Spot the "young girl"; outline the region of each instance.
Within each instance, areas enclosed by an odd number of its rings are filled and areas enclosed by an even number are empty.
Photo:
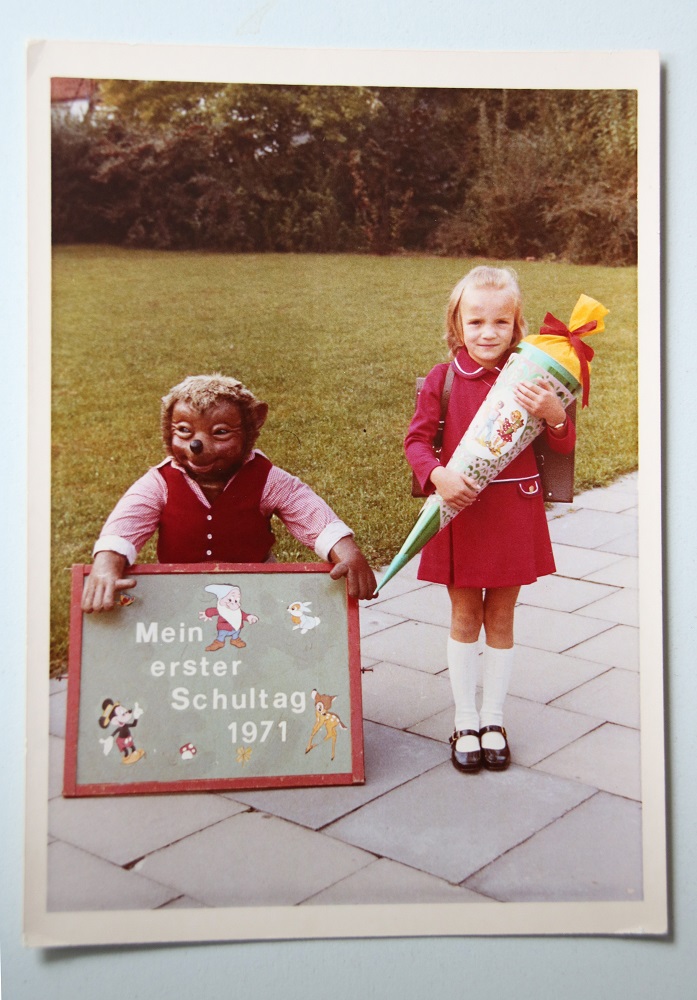
[[[512,351],[527,332],[517,278],[510,269],[475,267],[453,289],[447,309],[445,337],[452,362],[437,365],[427,376],[405,442],[406,456],[426,492],[435,492],[460,513],[423,548],[418,578],[447,585],[451,603],[451,625],[447,651],[448,670],[455,703],[455,730],[450,739],[454,767],[464,772],[477,772],[482,764],[493,771],[507,768],[511,758],[503,722],[503,709],[514,657],[513,613],[521,586],[555,570],[535,456],[530,445],[481,492],[473,479],[444,468]],[[545,383],[520,382],[515,391],[516,401],[529,413],[546,421],[545,432],[554,450],[569,454],[575,445],[575,429],[550,386]],[[447,372],[452,365],[454,376],[440,456],[435,458],[432,443],[440,416],[441,398]],[[479,636],[483,626],[486,640],[483,657],[483,698],[480,714],[475,703]]]

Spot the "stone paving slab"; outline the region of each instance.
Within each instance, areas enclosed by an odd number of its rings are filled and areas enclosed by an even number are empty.
[[[55,837],[118,865],[128,864],[157,849],[170,844],[204,827],[217,823],[248,808],[218,795],[203,793],[192,794],[138,795],[65,799],[61,798],[52,800],[49,805],[49,831]]]
[[[635,730],[610,723],[606,723],[580,739],[535,765],[535,769],[584,783],[620,796],[640,801],[641,797],[640,753],[640,734]]]
[[[399,576],[414,583],[420,583],[417,578],[421,555],[418,554],[408,562],[399,572]],[[384,566],[380,570],[378,574],[380,579],[388,567]],[[417,515],[415,513],[415,521]]]
[[[589,714],[585,715],[548,706],[518,698],[509,695],[506,701],[506,713],[505,724],[511,749],[512,762],[519,765],[530,766],[549,756],[602,724],[603,720]],[[446,743],[453,728],[453,709],[450,708],[412,727],[412,731]]]
[[[404,618],[450,628],[450,602],[446,587],[438,584],[430,584],[426,587],[414,592],[410,592],[394,598],[387,599],[389,592],[389,583],[386,589],[386,600],[380,605],[380,610],[384,612],[391,612]]]
[[[589,509],[582,509],[570,512],[566,517],[557,518],[549,522],[550,535],[553,543],[561,543],[590,548],[598,548],[624,535],[637,530],[637,519],[633,516]]]
[[[436,676],[417,670],[382,661],[374,669],[373,673],[363,675],[363,713],[365,719],[398,729],[406,729],[452,704],[452,694],[448,677]]]
[[[376,632],[395,626],[407,620],[405,616],[397,613],[391,614],[386,612],[382,609],[373,607],[365,609],[361,608],[359,618],[361,639]]]
[[[533,584],[522,587],[519,596],[519,604],[528,605],[565,612],[576,611],[616,592],[614,587],[586,581],[582,581],[555,575],[550,575],[541,578]]]
[[[639,623],[639,596],[638,591],[630,588],[624,588],[587,606],[582,610],[586,616],[599,618],[609,622],[638,627]]]
[[[639,572],[639,559],[628,555],[590,574],[585,578],[590,581],[607,584],[618,587],[638,588]]]
[[[546,704],[602,673],[607,669],[607,665],[578,657],[570,653],[557,653],[517,644],[515,648],[515,660],[509,687],[510,695]]]
[[[617,625],[612,628],[575,646],[572,651],[575,656],[607,665],[635,670],[639,670],[639,628],[622,625]]]
[[[447,755],[449,760],[450,752],[448,740],[454,728],[454,704],[422,720],[409,727],[409,732],[415,734],[426,737],[430,740],[436,741],[448,748]],[[478,705],[481,701],[481,689],[477,688]]]
[[[158,908],[161,909],[198,909],[205,908],[203,904],[185,895],[180,895],[175,899]]]
[[[380,592],[377,598],[361,603],[361,607],[370,608],[378,606],[383,602],[405,593],[414,591],[430,585],[428,581],[417,580],[415,575],[419,562],[419,558],[415,558],[409,563],[391,580],[386,588],[386,592]],[[382,579],[387,567],[383,568],[375,573],[378,582]]]
[[[65,745],[65,741],[55,736],[49,735],[48,745],[49,761],[49,787],[48,794],[49,800],[62,795],[63,785],[63,769]]]
[[[635,671],[612,668],[600,676],[591,680],[553,702],[554,707],[567,709],[572,712],[587,715],[601,715],[603,719],[627,727],[639,729],[640,723],[640,705],[639,676]]]
[[[507,699],[506,714],[506,728],[510,736],[513,762],[529,767],[571,744],[584,735],[601,725],[603,720],[590,712],[582,714],[554,706],[544,705],[519,698],[511,697]]]
[[[174,894],[170,888],[119,867],[68,844],[57,841],[48,847],[47,911],[127,910],[152,909],[165,904]]]
[[[631,489],[635,491],[638,489],[639,477],[639,473],[637,469],[620,477],[604,488],[609,491],[623,491]]]
[[[362,651],[372,658],[383,660],[431,673],[438,673],[447,667],[446,653],[449,628],[416,621],[408,621],[391,628],[368,636],[362,643]]]
[[[631,531],[612,540],[602,545],[598,546],[599,550],[613,554],[638,557],[638,534],[636,530]]]
[[[49,696],[49,734],[64,739],[66,731],[67,699],[67,685],[64,684],[61,690],[56,693]]]
[[[254,808],[294,822],[311,829],[317,830],[342,816],[359,808],[369,801],[400,785],[449,758],[449,750],[438,743],[382,725],[366,722],[364,726],[366,781],[364,785],[286,789],[274,789],[251,792],[232,791],[224,795]]]
[[[49,796],[50,890],[69,909],[414,902],[505,900],[626,899],[641,891],[641,851],[638,683],[636,476],[627,477],[605,490],[593,490],[547,512],[558,572],[522,590],[516,614],[517,657],[505,713],[514,762],[508,772],[460,775],[451,767],[448,742],[454,709],[445,665],[450,606],[446,588],[415,579],[419,558],[412,560],[373,602],[361,602],[362,663],[374,671],[363,674],[367,782],[363,786],[236,793],[65,799],[61,797],[67,683],[50,680]]]
[[[484,895],[461,887],[452,885],[446,881],[383,858],[376,861],[308,900],[301,905],[369,904],[479,903],[488,901]]]
[[[459,774],[448,762],[383,796],[325,829],[329,836],[453,882],[461,882],[500,855],[523,841],[594,793],[596,789],[559,778],[555,783],[529,769],[513,766],[500,773],[484,771],[471,775]]]
[[[515,619],[515,641],[520,644],[559,653],[574,648],[580,643],[608,629],[611,625],[598,618],[591,618],[578,613],[570,614],[554,610],[521,605],[516,608]]]
[[[625,513],[637,506],[637,494],[636,489],[618,490],[609,490],[604,487],[587,491],[574,498],[574,508],[579,509],[588,508],[613,513]]]
[[[554,544],[554,553],[557,575],[568,577],[575,579],[581,579],[618,561],[620,557],[613,553],[608,553],[595,549],[589,549],[572,545]]]
[[[170,886],[207,906],[294,905],[332,885],[373,861],[374,856],[359,849],[277,818],[259,813],[246,812],[217,824],[144,858],[137,867],[138,874]]]
[[[642,837],[640,804],[600,791],[555,822],[466,880],[466,886],[503,902],[572,902],[589,900],[618,901],[634,901],[642,899]]]

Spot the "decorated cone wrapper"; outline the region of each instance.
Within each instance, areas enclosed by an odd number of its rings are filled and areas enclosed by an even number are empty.
[[[583,406],[587,405],[590,386],[590,363],[595,352],[581,337],[604,330],[603,318],[609,311],[594,299],[581,294],[572,313],[568,328],[551,314],[547,313],[539,334],[527,337],[515,348],[445,467],[472,478],[483,489],[543,431],[545,424],[541,418],[533,417],[514,399],[513,390],[521,381],[548,382],[565,408],[580,394]],[[377,587],[377,592],[409,562],[437,532],[446,526],[458,513],[436,493],[428,497],[413,528]]]

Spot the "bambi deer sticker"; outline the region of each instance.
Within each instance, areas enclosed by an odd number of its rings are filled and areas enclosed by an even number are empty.
[[[313,688],[311,695],[315,704],[315,721],[305,753],[319,745],[312,742],[314,738],[323,728],[327,731],[323,741],[331,740],[332,747],[330,759],[334,760],[338,729],[348,730],[337,714],[330,711],[331,706],[336,696],[320,694]]]

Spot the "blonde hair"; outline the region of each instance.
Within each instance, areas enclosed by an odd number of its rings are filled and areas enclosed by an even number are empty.
[[[191,375],[175,386],[162,398],[161,415],[162,437],[168,452],[170,452],[172,432],[171,423],[173,408],[177,402],[183,402],[200,414],[204,411],[222,402],[232,402],[238,406],[244,426],[246,445],[245,457],[253,449],[267,415],[269,405],[259,400],[239,380],[217,373],[209,375]]]
[[[446,312],[446,325],[444,337],[449,349],[450,356],[454,357],[457,352],[464,344],[464,332],[460,312],[460,306],[463,295],[470,288],[486,288],[496,290],[507,290],[511,292],[515,301],[514,329],[511,346],[517,345],[527,334],[527,324],[522,314],[522,297],[516,273],[511,268],[499,268],[482,265],[474,268],[463,277],[452,290]]]

